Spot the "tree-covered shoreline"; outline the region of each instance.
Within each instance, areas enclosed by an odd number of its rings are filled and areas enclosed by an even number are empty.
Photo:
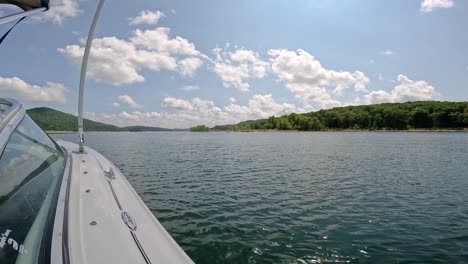
[[[209,132],[210,130],[210,128],[204,125],[197,125],[199,126],[191,127],[190,130],[192,132]]]
[[[302,114],[293,113],[279,117],[272,116],[265,119],[251,120],[229,125],[217,126],[205,131],[294,131],[339,131],[343,130],[356,131],[387,131],[391,130],[408,131],[445,131],[460,130],[464,131],[468,126],[468,102],[416,101],[418,102],[394,103],[387,103],[379,104],[341,107]]]

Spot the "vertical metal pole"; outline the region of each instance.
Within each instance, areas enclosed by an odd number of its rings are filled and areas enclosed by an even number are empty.
[[[85,139],[84,141],[83,120],[83,105],[84,89],[84,85],[88,60],[93,37],[97,22],[99,18],[105,0],[100,0],[88,34],[86,45],[85,47],[81,70],[79,89],[78,115],[78,122],[79,144],[79,152],[84,154],[84,147]]]

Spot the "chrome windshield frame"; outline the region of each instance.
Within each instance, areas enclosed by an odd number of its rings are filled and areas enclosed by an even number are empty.
[[[7,98],[0,98],[0,103],[10,105],[9,109],[3,113],[0,114],[0,157],[4,149],[10,138],[10,137],[16,128],[23,119],[26,114],[24,107],[17,101],[13,99]]]

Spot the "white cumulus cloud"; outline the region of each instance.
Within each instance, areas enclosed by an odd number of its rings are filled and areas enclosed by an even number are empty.
[[[63,104],[67,102],[67,90],[64,85],[60,83],[48,82],[44,86],[32,85],[17,77],[7,78],[0,77],[0,92],[7,92],[15,95],[20,99],[32,102],[51,103],[56,103]]]
[[[173,97],[167,97],[163,99],[163,106],[167,108],[181,110],[192,110],[193,108],[192,104],[191,103],[187,101],[182,99],[178,99]]]
[[[158,10],[154,11],[146,10],[142,10],[136,17],[132,18],[131,17],[130,25],[138,25],[143,24],[152,25],[156,25],[161,18],[165,17],[164,13]]]
[[[177,54],[190,55],[195,56],[201,54],[196,49],[194,44],[189,42],[188,40],[178,36],[172,39],[169,37],[170,33],[170,29],[166,27],[160,27],[155,29],[149,30],[144,30],[136,29],[133,33],[133,35],[130,39],[132,43],[139,47],[151,50],[173,54]]]
[[[258,53],[250,50],[243,49],[239,49],[232,52],[218,48],[213,50],[215,57],[213,71],[222,79],[224,87],[232,87],[244,92],[249,91],[250,84],[246,81],[250,78],[264,78],[267,74],[269,64],[261,60]]]
[[[424,0],[421,2],[420,9],[423,12],[431,12],[435,10],[436,9],[445,9],[450,8],[454,6],[454,1],[452,0]]]
[[[116,85],[122,85],[142,82],[146,79],[140,71],[145,68],[155,71],[165,70],[177,72],[183,76],[192,77],[203,62],[197,57],[190,56],[200,54],[195,48],[193,44],[180,37],[172,39],[167,35],[171,32],[166,28],[156,28],[158,29],[142,31],[137,29],[129,40],[121,39],[114,37],[97,38],[93,40],[93,48],[91,49],[88,67],[88,74],[97,81],[101,81]],[[81,65],[84,49],[83,45],[70,45],[58,49],[59,53],[77,65]]]
[[[323,108],[329,108],[342,105],[341,102],[333,98],[332,94],[340,95],[346,88],[353,88],[357,91],[366,91],[366,86],[370,80],[364,73],[357,71],[353,73],[345,71],[335,71],[324,68],[316,58],[304,50],[292,51],[284,49],[269,50],[269,52],[272,70],[285,85],[296,97],[301,99],[308,104],[313,103],[319,104]]]
[[[178,61],[178,70],[181,75],[187,77],[193,77],[193,76],[198,69],[203,65],[203,61],[200,59],[196,57],[190,57]]]
[[[135,101],[131,96],[127,95],[121,95],[117,98],[120,103],[120,104],[124,104],[129,106],[133,108],[142,108],[143,106]],[[117,104],[119,104],[118,102]]]
[[[284,103],[279,103],[273,98],[272,94],[262,95],[256,94],[249,101],[247,105],[240,105],[232,103],[224,107],[225,112],[229,114],[233,120],[237,120],[241,121],[251,119],[266,118],[273,115],[278,116],[295,112],[303,112],[304,110],[297,108],[294,104]]]
[[[304,110],[288,103],[280,103],[275,100],[271,94],[262,95],[258,94],[252,97],[246,105],[235,104],[235,102],[223,107],[219,107],[212,101],[199,98],[194,98],[190,100],[186,100],[172,97],[167,97],[163,99],[163,105],[168,111],[156,112],[142,112],[138,111],[130,112],[122,112],[118,114],[99,114],[95,115],[95,120],[122,126],[133,125],[146,125],[173,128],[185,128],[201,124],[209,126],[237,123],[246,120],[251,119],[266,118],[273,115],[278,116],[295,112],[304,112]]]
[[[398,80],[399,84],[393,88],[390,92],[382,91],[384,90],[373,91],[368,94],[364,96],[364,102],[369,104],[401,102],[414,101],[420,101],[433,100],[437,99],[438,95],[434,87],[430,85],[424,81],[415,81],[410,79],[406,76],[402,74],[398,75]]]
[[[46,12],[42,12],[34,16],[34,18],[40,21],[47,22],[51,22],[55,24],[62,24],[66,18],[70,18],[78,16],[82,11],[79,7],[78,0],[51,0],[50,3],[50,8]]]

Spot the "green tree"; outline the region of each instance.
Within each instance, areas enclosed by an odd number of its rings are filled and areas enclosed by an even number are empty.
[[[287,117],[288,116],[283,116],[278,119],[277,120],[277,125],[276,125],[278,129],[283,130],[288,130],[292,129],[292,126],[289,121]]]
[[[190,131],[195,132],[208,132],[210,131],[209,127],[208,127],[204,125],[198,125],[193,127],[192,128],[191,126]]]
[[[382,115],[378,113],[377,115],[376,113],[373,119],[372,128],[375,129],[382,129],[384,125],[383,119]]]
[[[266,129],[276,129],[276,120],[275,116],[270,116],[267,120]]]
[[[464,110],[463,126],[466,127],[468,127],[468,105]]]
[[[416,107],[411,113],[410,119],[409,123],[415,128],[432,128],[433,126],[433,120],[429,112],[421,107]]]
[[[384,109],[383,115],[384,121],[383,119],[386,128],[395,129],[406,129],[407,127],[408,114],[403,110],[396,108],[386,108],[388,109]]]

